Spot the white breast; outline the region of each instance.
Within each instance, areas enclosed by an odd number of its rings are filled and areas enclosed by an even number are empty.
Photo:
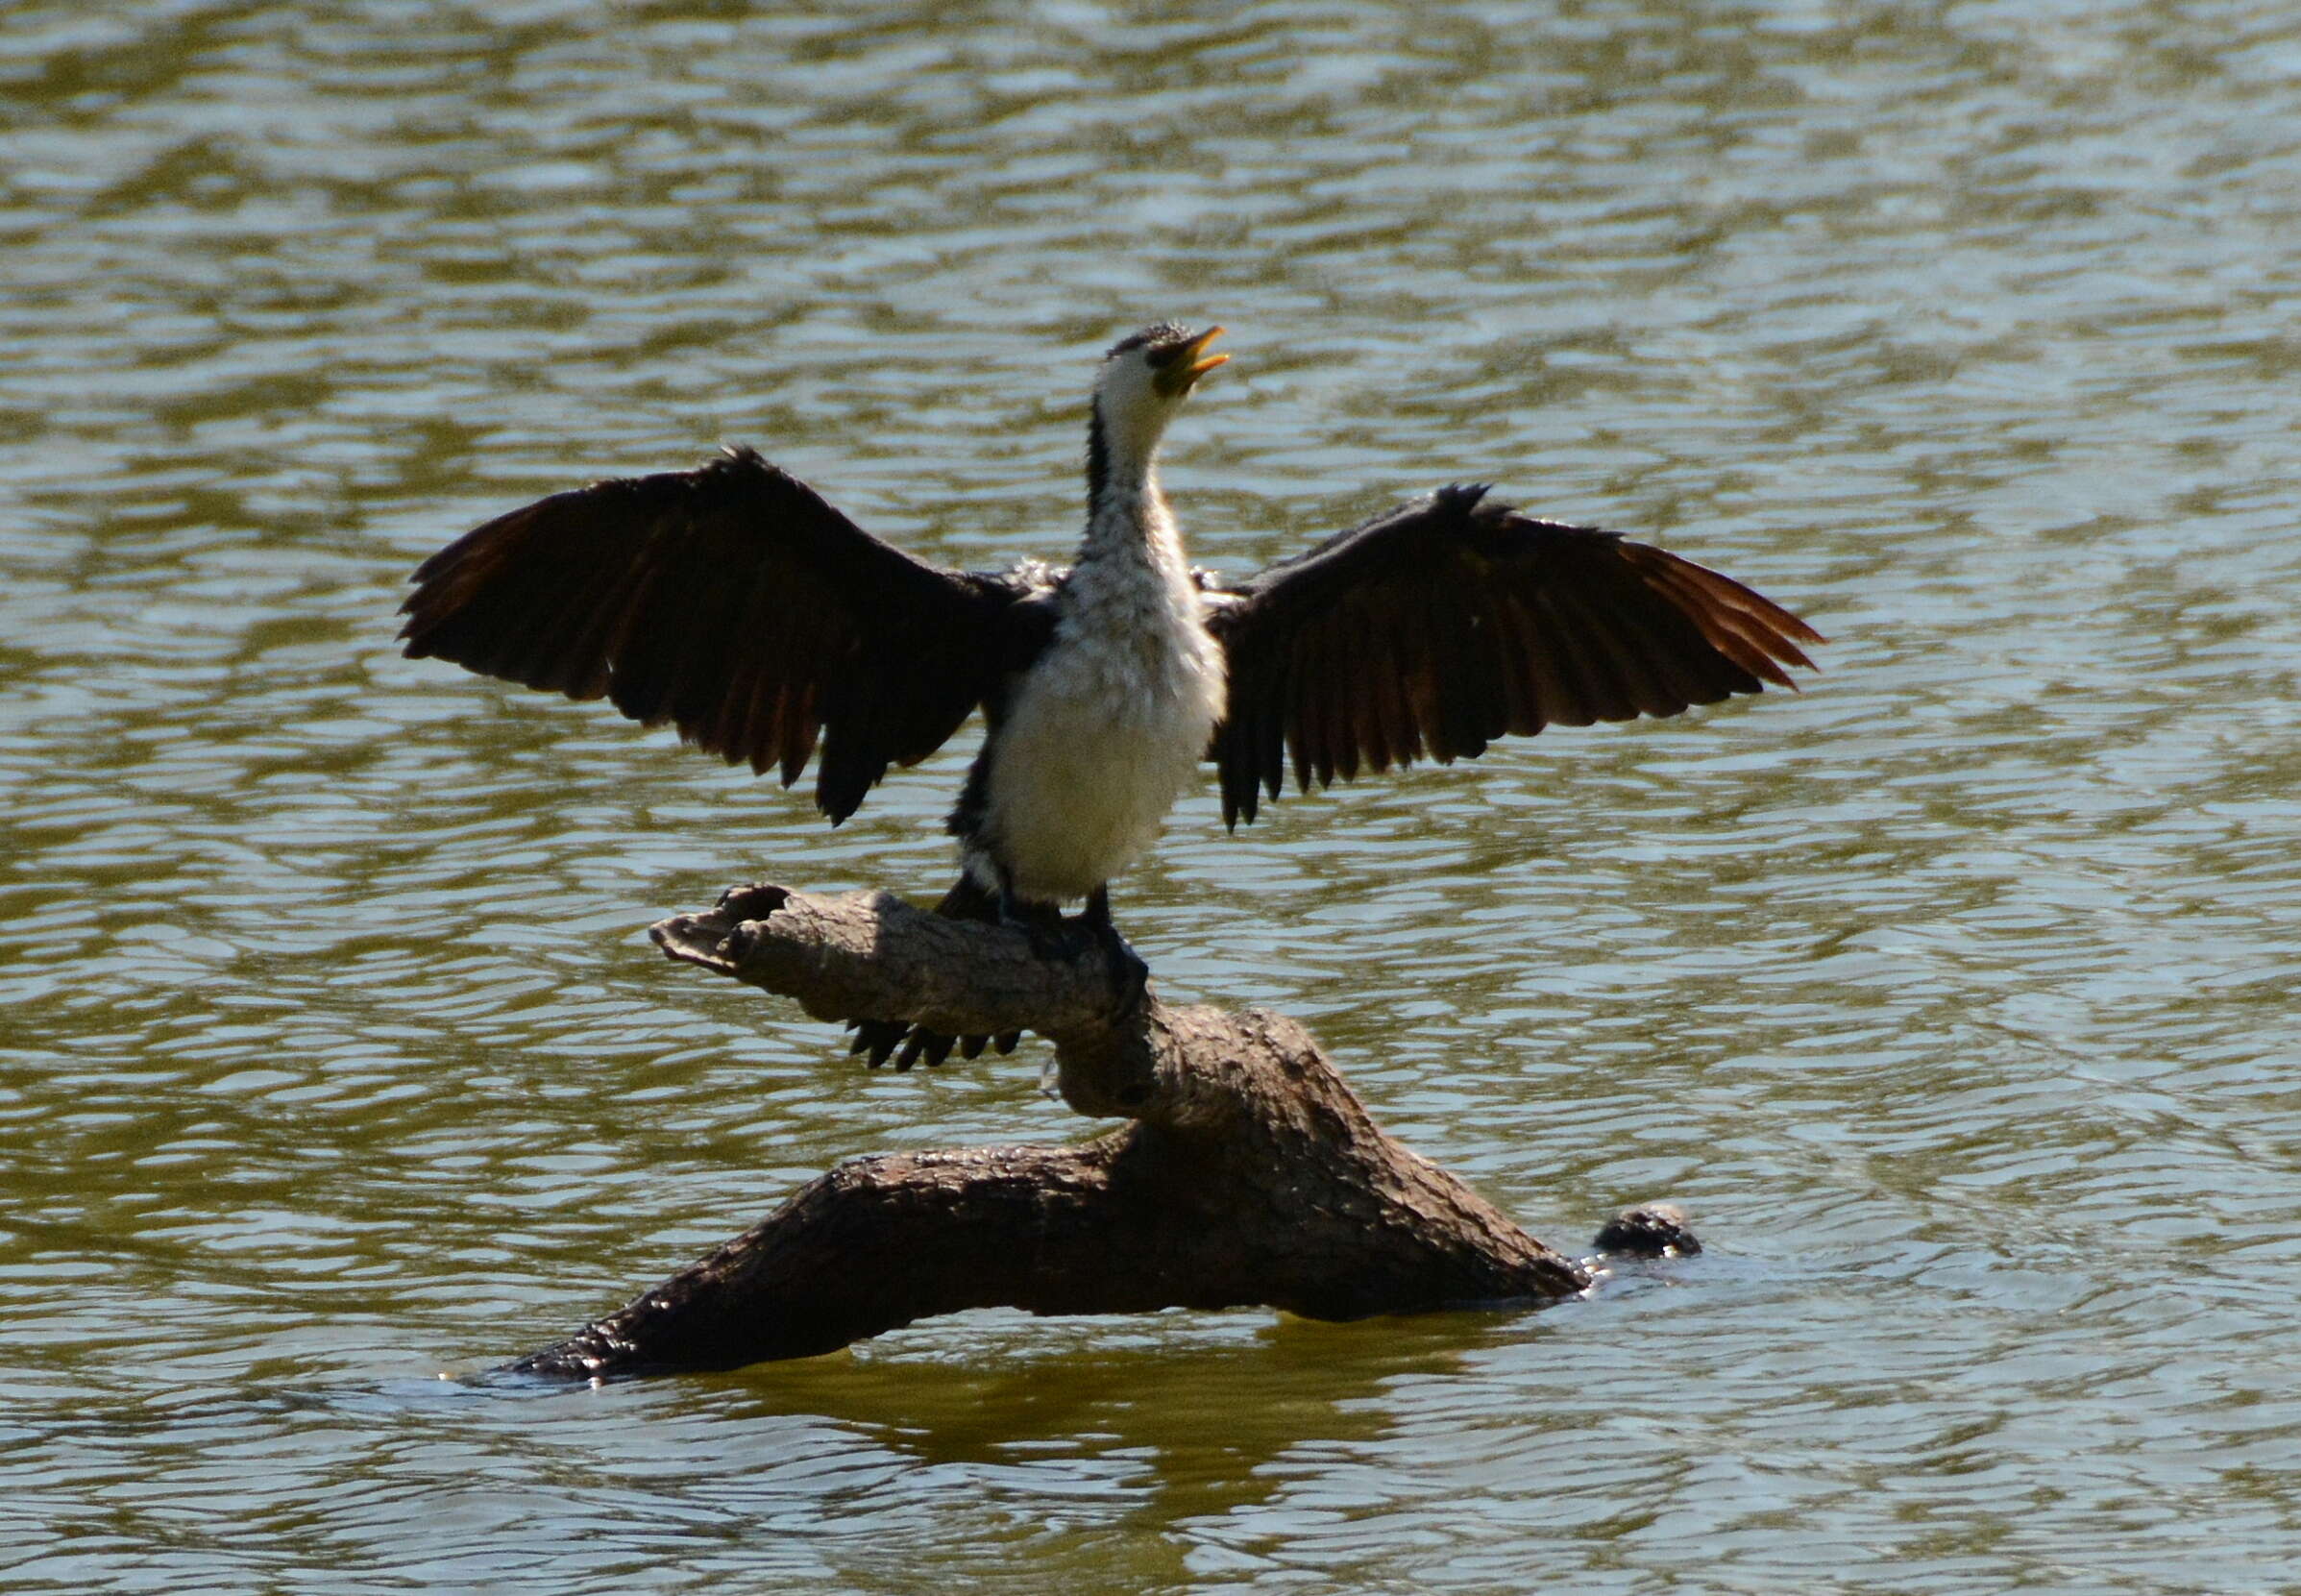
[[[1169,807],[1196,774],[1225,702],[1221,650],[1202,625],[1199,599],[1179,558],[1165,559],[1154,556],[1086,560],[1075,570],[1065,592],[1065,613],[1054,639],[1010,700],[991,770],[980,845],[1025,899],[1055,901],[1081,897],[1123,872],[1155,839]]]

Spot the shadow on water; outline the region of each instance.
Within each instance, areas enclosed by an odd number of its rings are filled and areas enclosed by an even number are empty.
[[[914,1344],[869,1343],[855,1351],[713,1375],[581,1387],[494,1373],[456,1384],[512,1424],[596,1433],[604,1415],[639,1412],[677,1424],[709,1413],[712,1425],[768,1434],[796,1423],[835,1426],[856,1450],[894,1461],[920,1486],[1056,1457],[1116,1466],[1112,1485],[1155,1499],[1160,1515],[1211,1513],[1265,1498],[1272,1486],[1270,1466],[1304,1444],[1362,1445],[1378,1441],[1394,1419],[1382,1395],[1402,1378],[1456,1376],[1476,1350],[1539,1333],[1530,1314],[1460,1313],[1337,1325],[1269,1315],[1153,1315],[1122,1321],[1034,1320],[1009,1314],[967,1314],[933,1331],[896,1332]],[[376,1395],[437,1409],[432,1393],[397,1386]]]

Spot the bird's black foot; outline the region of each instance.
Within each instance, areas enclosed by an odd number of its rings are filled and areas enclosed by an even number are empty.
[[[1106,966],[1113,984],[1124,994],[1123,1008],[1131,1009],[1139,1002],[1145,991],[1149,974],[1149,967],[1114,927],[1102,933]]]
[[[922,1063],[930,1067],[941,1065],[956,1050],[964,1060],[975,1060],[988,1048],[1003,1055],[1012,1053],[1019,1043],[1021,1032],[952,1037],[903,1021],[867,1020],[851,1023],[854,1036],[848,1049],[850,1056],[864,1056],[869,1068],[875,1068],[892,1062],[898,1072],[906,1071]]]
[[[849,1055],[865,1057],[868,1067],[874,1069],[893,1061],[898,1071],[906,1071],[923,1060],[931,1067],[942,1063],[954,1045],[954,1039],[898,1020],[866,1020],[851,1023],[854,1036],[849,1046]]]
[[[1112,916],[1108,885],[1090,893],[1076,924],[1083,933],[1101,947],[1112,983],[1124,994],[1124,1005],[1130,1009],[1141,998],[1149,974],[1147,964],[1137,954],[1116,928]]]
[[[1011,886],[1001,886],[998,904],[998,921],[1003,927],[1022,930],[1029,939],[1034,956],[1041,961],[1060,962],[1074,957],[1079,948],[1071,939],[1058,905],[1024,901],[1017,896]]]
[[[1123,1006],[1131,1008],[1140,1000],[1148,980],[1148,967],[1120,935],[1112,919],[1107,887],[1091,893],[1080,916],[1066,921],[1056,904],[1026,901],[1006,885],[996,896],[995,923],[1024,932],[1036,959],[1065,964],[1100,951],[1111,984],[1121,994]],[[1021,1032],[953,1037],[901,1020],[851,1020],[850,1055],[863,1057],[871,1069],[892,1063],[897,1071],[941,1065],[954,1053],[972,1061],[989,1048],[1002,1055],[1014,1052]],[[991,907],[983,896],[958,905],[962,912],[952,918],[989,919],[982,911]],[[951,916],[955,898],[971,890],[966,881],[938,911]]]
[[[948,1036],[903,1020],[874,1019],[848,1021],[854,1035],[848,1052],[864,1058],[871,1069],[892,1063],[899,1072],[922,1064],[932,1067],[942,1063],[954,1053],[972,1061],[990,1047],[1002,1055],[1014,1052],[1022,1033]],[[999,922],[997,900],[970,876],[964,876],[936,907],[937,915],[964,921]]]

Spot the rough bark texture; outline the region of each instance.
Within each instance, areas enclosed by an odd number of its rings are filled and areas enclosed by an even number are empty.
[[[512,1365],[527,1372],[581,1377],[712,1367],[822,1353],[930,1315],[994,1305],[1060,1314],[1263,1304],[1328,1320],[1478,1303],[1554,1300],[1587,1289],[1589,1270],[1525,1234],[1467,1187],[1383,1133],[1302,1027],[1279,1016],[1124,1001],[1097,951],[1066,961],[1038,957],[1024,933],[942,920],[882,894],[820,899],[764,885],[731,890],[711,913],[664,921],[652,933],[670,956],[796,998],[818,1019],[916,1020],[951,1035],[1033,1029],[1054,1044],[1061,1094],[1079,1113],[1132,1121],[1081,1146],[988,1148],[855,1159],[810,1183],[770,1218],[571,1338]]]

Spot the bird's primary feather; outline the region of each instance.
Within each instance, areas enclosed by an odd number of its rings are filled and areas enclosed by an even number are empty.
[[[419,567],[403,634],[409,656],[439,656],[479,672],[578,699],[603,698],[643,724],[671,724],[694,745],[793,785],[821,742],[815,801],[835,823],[850,816],[891,764],[911,765],[934,752],[983,700],[1016,655],[1043,641],[1047,619],[1024,606],[1034,590],[1019,578],[941,571],[868,534],[804,484],[747,450],[735,450],[697,471],[607,481],[551,497],[484,524]]]
[[[1801,648],[1821,635],[1788,611],[1715,572],[1609,531],[1530,518],[1488,498],[1484,487],[1456,487],[1410,502],[1234,586],[1209,618],[1228,660],[1231,709],[1209,752],[1219,771],[1226,823],[1255,820],[1261,798],[1279,797],[1289,762],[1299,790],[1428,757],[1442,763],[1478,755],[1504,734],[1532,735],[1545,727],[1663,715],[1792,681],[1784,667],[1812,665]]]

